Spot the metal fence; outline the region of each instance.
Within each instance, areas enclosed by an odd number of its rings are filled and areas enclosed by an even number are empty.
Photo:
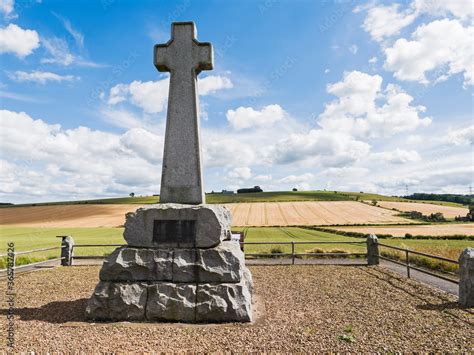
[[[38,249],[23,251],[7,253],[8,254],[0,254],[0,258],[5,257],[9,257],[13,259],[13,264],[12,269],[17,270],[29,267],[45,265],[49,263],[50,264],[54,262],[64,260],[64,257],[61,256],[61,252],[59,257],[35,262],[17,266],[17,256],[53,250],[61,250],[66,247],[62,244],[61,246],[55,247],[42,248]],[[0,273],[2,272],[6,272],[7,268],[3,269],[0,269]]]
[[[278,252],[262,253],[245,253],[245,258],[270,258],[287,257],[291,258],[291,264],[295,264],[295,259],[303,257],[356,257],[367,258],[367,252],[363,253],[330,252],[328,253],[299,253],[295,251],[295,247],[299,245],[346,244],[365,245],[366,241],[290,241],[286,242],[239,242],[244,251],[246,245],[274,245],[291,246],[291,253]],[[412,254],[443,261],[458,265],[459,261],[438,256],[389,245],[381,243],[377,243],[378,246],[403,252],[405,256],[404,261],[398,260],[384,256],[378,253],[380,259],[406,267],[407,278],[411,278],[411,269],[454,283],[459,284],[458,280],[413,265],[410,261],[410,254]],[[13,269],[17,270],[25,268],[50,264],[58,261],[62,261],[66,258],[60,255],[59,257],[18,266],[16,264],[16,256],[52,250],[61,250],[67,246],[63,245],[57,247],[51,247],[25,251],[13,252],[9,254],[2,254],[0,257],[13,257]],[[126,245],[120,244],[74,244],[72,248],[70,264],[75,260],[86,259],[102,259],[106,256],[90,255],[74,255],[74,249],[79,248],[110,247],[121,247]],[[456,274],[444,272],[444,274],[456,277]],[[0,269],[0,273],[8,271],[6,269]]]
[[[459,261],[443,257],[420,252],[398,247],[388,245],[382,243],[378,243],[378,247],[379,246],[403,252],[405,257],[404,262],[383,256],[379,252],[379,258],[396,264],[401,265],[406,267],[406,273],[408,278],[411,278],[411,269],[433,276],[453,283],[459,284],[458,280],[435,273],[428,270],[424,269],[414,266],[410,263],[410,254],[419,255],[424,257],[451,263],[459,265]],[[453,276],[457,276],[456,274],[447,272],[443,272]]]

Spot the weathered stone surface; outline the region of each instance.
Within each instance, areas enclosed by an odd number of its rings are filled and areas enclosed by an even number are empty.
[[[379,254],[378,239],[376,235],[372,234],[368,236],[366,242],[367,246],[367,261],[368,265],[378,265],[379,263]]]
[[[230,284],[200,284],[197,290],[196,321],[199,322],[250,322],[252,319],[252,302],[251,289],[248,288],[253,282],[244,278],[240,283]],[[243,274],[247,277],[250,273]]]
[[[469,247],[464,250],[461,254],[459,260],[459,271],[460,275],[459,290],[459,301],[460,305],[467,307],[474,307],[474,248]]]
[[[100,271],[100,279],[104,281],[171,281],[172,277],[172,250],[168,249],[153,249],[141,248],[121,247],[116,249],[113,253],[106,258]]]
[[[147,320],[154,321],[158,320],[167,321],[194,322],[195,320],[196,285],[192,284],[159,283],[148,286],[148,299],[146,307],[146,316]]]
[[[145,307],[147,299],[147,285],[143,283],[117,283],[100,281],[96,287],[92,296],[88,302],[86,310],[86,318],[90,320],[105,321],[120,321],[145,320]]]
[[[215,248],[205,249],[174,249],[173,268],[172,282],[222,283],[238,283],[242,278],[243,272],[245,265],[244,255],[237,242],[229,241],[225,241]]]
[[[216,246],[223,240],[230,240],[231,232],[231,215],[229,210],[225,206],[219,205],[199,205],[199,206],[175,204],[156,204],[149,207],[141,208],[135,212],[126,214],[124,238],[130,246],[142,247],[179,248],[208,248]],[[166,236],[159,241],[154,237],[154,224],[156,220],[167,221],[195,221],[195,238],[191,241],[181,241],[174,236]]]
[[[170,72],[170,84],[163,161],[160,198],[161,202],[169,202],[195,204],[205,203],[201,161],[201,151],[199,129],[199,105],[197,91],[197,76],[201,70],[211,70],[213,66],[213,52],[211,43],[197,42],[195,25],[191,22],[180,22],[172,24],[172,38],[168,43],[156,45],[154,49],[154,64],[159,71]]]

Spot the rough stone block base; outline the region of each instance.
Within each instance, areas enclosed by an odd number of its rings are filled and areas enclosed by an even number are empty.
[[[252,281],[250,273],[246,267],[244,274],[240,282],[236,283],[220,283],[216,284],[204,283],[139,282],[126,283],[120,282],[100,281],[87,305],[86,314],[87,319],[98,321],[160,321],[183,322],[248,322],[252,320],[252,304],[251,300],[252,288]]]

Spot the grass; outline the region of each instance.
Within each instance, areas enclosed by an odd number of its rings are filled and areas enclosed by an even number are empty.
[[[372,199],[388,201],[408,201],[401,198],[366,193],[354,192],[343,192],[315,190],[317,191],[278,191],[257,193],[237,194],[222,194],[218,193],[212,194],[206,194],[206,199],[207,203],[216,204],[246,202],[274,202],[297,201],[338,201],[367,200]],[[159,196],[139,196],[133,197],[110,198],[90,200],[74,201],[50,202],[30,204],[8,205],[0,206],[1,207],[39,206],[60,205],[85,204],[151,204],[159,202]]]
[[[6,254],[7,243],[13,241],[16,251],[29,250],[60,245],[60,239],[55,236],[70,235],[74,238],[75,244],[125,244],[123,237],[123,228],[36,228],[0,226],[0,254]],[[318,251],[329,252],[334,251],[362,253],[366,252],[365,238],[358,238],[343,236],[332,233],[295,227],[280,228],[268,227],[266,228],[234,228],[235,231],[246,231],[246,242],[270,242],[313,241],[332,241],[341,243],[308,245],[295,245],[295,253],[304,253],[317,248]],[[394,238],[381,240],[382,243],[454,259],[458,258],[463,249],[474,244],[472,241],[462,240],[410,240]],[[271,245],[245,245],[245,253],[268,253],[272,250],[284,253],[291,253],[291,245],[284,245],[275,244]],[[93,255],[102,256],[110,253],[115,247],[98,247],[94,248],[75,248],[75,255]],[[60,250],[54,250],[24,255],[30,257],[23,262],[33,262],[58,257]],[[0,268],[5,268],[5,258],[0,258]],[[364,243],[358,244],[346,244],[347,241],[359,241]],[[381,252],[389,249],[381,247]]]

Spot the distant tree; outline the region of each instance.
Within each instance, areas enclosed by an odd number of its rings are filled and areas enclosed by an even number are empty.
[[[466,219],[469,221],[474,222],[474,204],[470,204],[472,205],[469,205],[469,211],[467,215],[466,214]]]
[[[292,190],[293,192],[297,192],[299,190],[297,188],[293,188]]]
[[[135,194],[136,193],[132,192],[128,195],[133,198],[135,195]]]
[[[371,202],[373,206],[377,206],[377,202],[378,204],[377,200],[373,199],[375,200],[372,200]]]

